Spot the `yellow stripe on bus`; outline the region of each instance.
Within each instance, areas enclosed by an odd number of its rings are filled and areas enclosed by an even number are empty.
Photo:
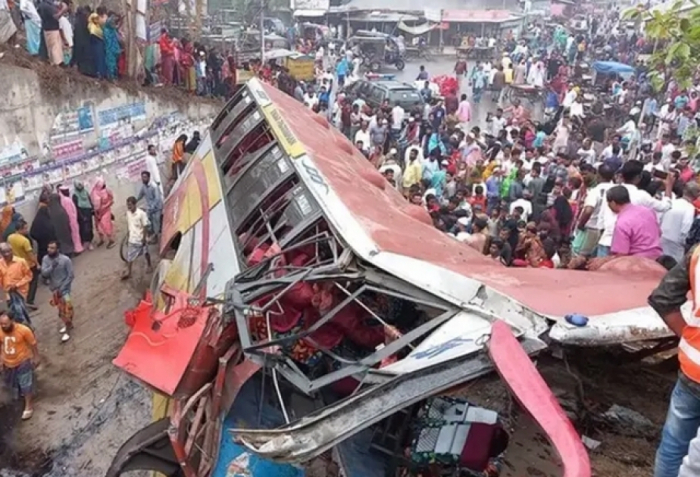
[[[262,108],[264,114],[275,134],[280,145],[290,157],[295,158],[302,156],[305,152],[305,149],[303,145],[296,137],[289,126],[282,117],[278,109],[274,105],[270,104]]]

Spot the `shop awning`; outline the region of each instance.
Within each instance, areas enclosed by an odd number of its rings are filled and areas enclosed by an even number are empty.
[[[300,9],[294,11],[293,16],[296,17],[322,17],[326,14],[328,10],[322,9]]]
[[[408,33],[415,36],[422,35],[438,27],[439,24],[427,22],[421,25],[409,26],[404,23],[404,21],[400,21],[398,24],[399,29]]]
[[[446,9],[442,11],[442,21],[450,23],[500,23],[521,18],[520,16],[508,10],[448,10]]]

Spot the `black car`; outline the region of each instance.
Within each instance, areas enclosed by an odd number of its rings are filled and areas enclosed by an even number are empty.
[[[422,112],[424,104],[423,98],[418,90],[411,85],[397,81],[388,80],[372,81],[361,79],[344,88],[346,92],[350,93],[355,97],[363,100],[373,108],[381,106],[385,100],[388,100],[390,106],[392,107],[398,104],[404,109],[407,115],[418,106]]]

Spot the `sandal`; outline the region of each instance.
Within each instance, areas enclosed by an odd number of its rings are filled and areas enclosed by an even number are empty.
[[[110,241],[107,245],[107,247],[105,248],[109,249],[113,248],[116,244],[116,242],[112,241]]]
[[[33,415],[33,409],[27,409],[29,410],[24,410],[21,417],[22,420],[29,420]]]

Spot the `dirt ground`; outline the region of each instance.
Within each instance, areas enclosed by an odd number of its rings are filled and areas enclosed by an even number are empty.
[[[122,265],[117,247],[108,250],[104,247],[86,253],[74,259],[76,277],[73,287],[75,310],[75,329],[70,342],[61,345],[58,332],[59,322],[55,310],[48,304],[49,296],[47,287],[41,286],[36,300],[41,309],[32,315],[43,361],[38,371],[38,398],[34,417],[29,422],[18,422],[19,410],[6,400],[0,402],[0,470],[0,475],[73,476],[103,476],[116,451],[126,438],[150,420],[150,396],[146,389],[131,380],[111,364],[125,338],[127,330],[123,320],[123,311],[133,306],[138,300],[137,290],[144,287],[143,269],[135,268],[138,273],[129,283],[121,282],[119,275]]]
[[[143,268],[135,267],[135,277],[125,283],[118,278],[122,265],[116,247],[110,250],[103,248],[85,253],[74,260],[76,275],[73,292],[76,309],[76,329],[70,343],[60,344],[58,331],[59,323],[55,311],[48,304],[48,289],[41,287],[37,301],[41,309],[33,316],[43,360],[38,376],[38,398],[35,415],[30,422],[18,422],[19,410],[0,394],[0,477],[97,477],[103,475],[116,451],[127,438],[150,420],[150,396],[146,389],[131,380],[111,364],[126,336],[127,329],[123,321],[123,311],[135,305],[147,282]],[[651,476],[651,466],[675,375],[674,371],[644,364],[618,364],[619,354],[576,350],[567,354],[577,378],[568,373],[562,361],[549,357],[540,358],[539,369],[566,409],[573,416],[576,427],[587,436],[602,443],[590,453],[595,477]],[[555,477],[562,474],[556,453],[547,443],[537,426],[512,403],[504,386],[494,377],[488,377],[469,385],[459,392],[477,404],[491,407],[507,415],[513,436],[502,475],[506,477]],[[613,403],[636,410],[653,423],[652,432],[636,436],[599,422],[597,416],[605,412]]]
[[[569,356],[571,373],[568,372],[563,361],[544,355],[540,360],[537,367],[580,433],[600,443],[599,447],[589,451],[594,477],[609,477],[650,476],[653,472],[654,456],[667,410],[667,406],[676,375],[673,357],[664,363],[651,365],[645,362],[624,364],[619,363],[624,356],[619,351],[573,350],[578,359]],[[490,376],[471,385],[459,393],[473,402],[499,411],[510,425],[511,443],[507,451],[502,477],[557,477],[562,475],[561,462],[555,450],[550,446],[540,428],[512,402],[506,388],[497,378]],[[639,430],[629,426],[615,425],[600,417],[614,404],[634,410],[650,421],[650,426]]]

